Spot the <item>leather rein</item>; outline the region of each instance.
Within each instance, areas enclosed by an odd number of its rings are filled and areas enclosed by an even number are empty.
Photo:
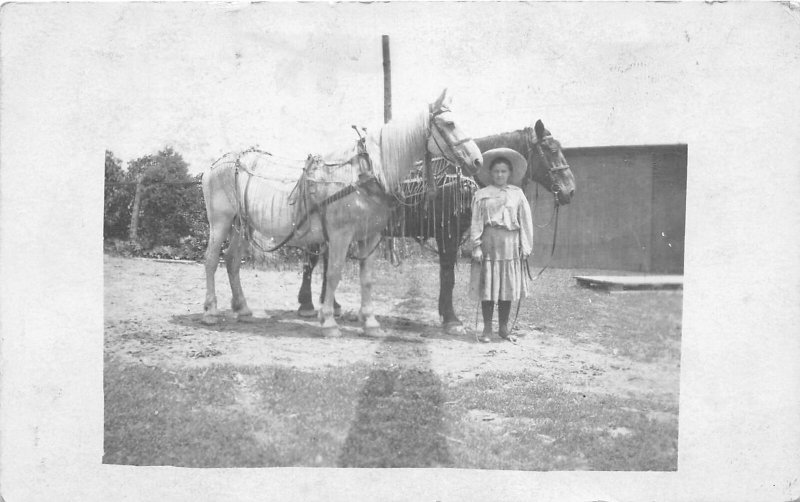
[[[554,221],[552,243],[550,255],[546,264],[537,272],[535,276],[531,275],[529,264],[527,260],[523,261],[526,273],[528,277],[531,281],[537,280],[550,265],[555,252],[557,239],[559,205],[557,191],[558,187],[553,178],[553,173],[560,170],[568,169],[568,166],[564,166],[554,167],[545,154],[542,148],[541,141],[538,139],[533,143],[539,156],[543,159],[547,167],[551,184],[550,189],[554,197],[554,214],[550,221],[543,228],[544,228]],[[533,153],[531,149],[531,139],[530,134],[526,134],[526,147],[528,155],[528,164],[531,164],[530,160]],[[512,331],[516,327],[522,298],[519,298],[517,307],[512,327]],[[537,199],[538,197],[538,184],[537,186]],[[545,135],[542,139],[546,138]]]
[[[556,248],[558,224],[558,217],[560,205],[558,201],[558,186],[553,177],[552,173],[570,168],[566,166],[555,167],[544,153],[541,142],[549,136],[542,136],[541,141],[538,137],[534,142],[531,137],[532,130],[526,136],[526,147],[528,155],[528,163],[530,166],[533,153],[531,146],[535,146],[536,151],[546,164],[548,175],[550,179],[550,190],[553,195],[554,205],[554,213],[551,222],[555,221],[550,256],[547,263],[535,276],[537,278],[549,267]],[[534,280],[530,273],[527,260],[525,264],[527,274],[530,279]],[[544,228],[550,224],[550,222],[544,226],[539,228]],[[537,196],[538,194],[538,186],[537,188]]]

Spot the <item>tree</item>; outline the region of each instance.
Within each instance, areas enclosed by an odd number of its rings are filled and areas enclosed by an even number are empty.
[[[137,181],[141,180],[142,190],[139,213],[137,238],[144,247],[149,248],[156,245],[171,246],[178,246],[183,238],[195,237],[198,225],[195,220],[197,216],[197,200],[202,206],[202,198],[197,186],[193,184],[194,180],[188,173],[188,165],[183,159],[181,155],[168,146],[154,155],[148,155],[130,162],[128,169],[128,178]]]
[[[189,235],[191,236],[184,244],[189,251],[196,257],[202,256],[207,246],[209,229],[203,195],[200,183],[203,176],[199,174],[194,177],[194,181],[198,184],[189,187],[190,189],[184,190],[182,196],[182,216],[189,225]]]
[[[120,159],[116,158],[111,151],[105,150],[105,177],[104,200],[104,228],[103,232],[104,238],[127,238],[131,215],[130,206],[133,195],[133,186],[116,185],[127,180],[126,174],[123,170]]]

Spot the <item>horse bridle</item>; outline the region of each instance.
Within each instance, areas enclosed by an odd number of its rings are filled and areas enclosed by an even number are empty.
[[[448,136],[438,124],[435,119],[437,116],[450,111],[448,108],[441,108],[435,111],[430,110],[429,119],[428,138],[432,138],[443,158],[452,164],[456,166],[459,172],[464,161],[459,157],[455,150],[456,147],[473,140],[470,136],[454,142],[449,140]],[[445,149],[440,144],[433,131],[434,127],[445,143],[450,154],[455,160],[449,158]],[[426,142],[426,157],[432,157],[427,148],[427,140]]]
[[[550,190],[557,200],[557,196],[560,184],[553,175],[557,172],[565,170],[570,168],[568,164],[558,166],[554,166],[542,148],[542,141],[555,141],[551,135],[544,135],[540,140],[538,137],[534,140],[531,136],[535,134],[533,130],[529,129],[526,137],[526,141],[528,153],[528,163],[530,166],[532,153],[531,146],[535,146],[537,154],[544,160],[550,182]],[[548,144],[548,148],[554,153],[558,150]]]
[[[541,138],[536,137],[535,142],[533,139],[534,131],[528,128],[529,134],[526,135],[526,144],[528,152],[528,164],[531,165],[531,145],[535,146],[537,153],[543,160],[547,168],[548,176],[550,180],[550,190],[554,197],[554,209],[550,220],[547,224],[540,228],[545,228],[555,221],[554,225],[552,243],[549,262],[536,274],[537,279],[549,266],[549,263],[553,256],[555,251],[557,238],[558,218],[560,203],[558,199],[558,191],[560,188],[560,183],[555,179],[554,174],[559,171],[570,169],[568,164],[554,166],[544,151],[541,142],[548,141],[548,147],[552,153],[556,153],[561,145],[551,146],[550,143],[557,141],[549,134],[543,134]],[[532,278],[526,262],[526,271],[529,278],[534,279]],[[538,184],[537,186],[537,200],[538,198]]]
[[[426,135],[424,161],[424,169],[427,188],[427,194],[426,199],[429,203],[436,197],[436,187],[433,170],[432,161],[432,155],[428,147],[428,140],[432,138],[443,158],[448,162],[455,166],[459,182],[460,182],[463,161],[456,152],[454,148],[472,140],[471,136],[454,142],[450,140],[448,136],[438,124],[435,119],[437,116],[450,111],[447,107],[442,107],[434,111],[430,105],[429,110],[429,123]],[[454,159],[448,157],[448,152],[441,145],[433,132],[434,128],[445,143],[450,154]]]

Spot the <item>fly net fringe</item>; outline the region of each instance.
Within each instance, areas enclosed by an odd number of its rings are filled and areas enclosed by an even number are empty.
[[[436,196],[432,204],[427,199],[426,194],[428,186],[421,167],[402,183],[398,197],[399,204],[392,210],[386,234],[393,237],[406,237],[424,240],[435,237],[459,235],[468,228],[473,194],[479,188],[473,179],[452,173],[453,166],[443,159],[435,159],[432,166],[435,172]]]

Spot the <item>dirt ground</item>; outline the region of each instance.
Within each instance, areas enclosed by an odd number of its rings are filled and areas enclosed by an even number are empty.
[[[317,319],[300,319],[296,314],[298,293],[301,278],[299,266],[283,271],[242,268],[242,284],[254,317],[251,322],[236,322],[227,309],[224,318],[216,327],[200,324],[205,290],[204,266],[194,263],[175,263],[107,256],[104,260],[105,296],[105,355],[126,362],[166,368],[199,367],[220,363],[243,365],[276,365],[310,370],[365,361],[385,366],[423,367],[432,369],[445,381],[469,379],[488,371],[530,370],[570,390],[628,397],[644,397],[677,407],[679,384],[679,336],[675,355],[643,360],[624,356],[591,340],[599,319],[586,323],[586,332],[559,337],[559,326],[553,320],[537,325],[528,321],[520,322],[517,333],[521,336],[516,344],[497,339],[489,344],[476,343],[474,331],[476,308],[463,298],[468,279],[463,264],[457,270],[457,310],[468,330],[465,336],[446,335],[441,330],[436,310],[438,290],[438,266],[434,259],[392,267],[384,263],[376,275],[375,310],[385,334],[378,338],[364,338],[355,317],[359,301],[357,265],[350,262],[336,297],[346,311],[341,323],[343,337],[334,339],[322,338]],[[223,265],[217,272],[217,293],[220,309],[229,308],[230,291]],[[320,276],[315,272],[314,294],[318,296]],[[587,292],[589,302],[594,295],[612,296],[607,293]],[[646,293],[616,293],[622,295],[640,295]]]

